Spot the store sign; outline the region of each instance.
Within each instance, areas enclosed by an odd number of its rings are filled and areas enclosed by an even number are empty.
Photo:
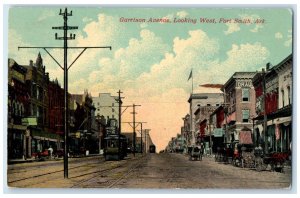
[[[75,133],[75,137],[78,138],[82,137],[81,136],[81,132],[79,131]]]
[[[14,70],[13,71],[13,76],[16,80],[17,79],[23,83],[25,83],[24,79],[24,75]]]
[[[22,125],[33,126],[37,126],[37,118],[22,118],[21,122],[22,120]]]
[[[213,132],[215,138],[216,137],[222,137],[224,134],[224,130],[221,128],[215,128]]]
[[[252,87],[252,80],[237,80],[236,83],[236,87]]]

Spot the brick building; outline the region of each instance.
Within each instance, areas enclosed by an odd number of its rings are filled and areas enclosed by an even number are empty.
[[[225,117],[224,121],[225,129],[225,142],[228,143],[236,142],[248,144],[248,143],[252,143],[251,131],[253,128],[253,119],[255,116],[255,92],[252,80],[256,73],[257,72],[235,72],[231,77],[224,85],[221,89],[224,93],[225,111]]]
[[[290,151],[290,144],[292,140],[292,126],[291,128],[292,101],[292,54],[275,66],[271,67],[271,64],[267,64],[265,71],[257,73],[253,79],[253,83],[255,87],[256,97],[256,108],[257,116],[255,119],[254,142],[256,145],[260,144],[264,145],[265,152],[279,151],[284,152]]]

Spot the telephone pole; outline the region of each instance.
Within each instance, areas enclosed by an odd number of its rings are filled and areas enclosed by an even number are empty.
[[[135,114],[137,114],[135,111],[135,107],[140,106],[142,105],[138,105],[132,104],[134,105],[122,106],[127,108],[121,113],[124,113],[128,107],[133,107],[133,112],[130,113],[133,114],[133,126],[131,126],[133,129],[133,154],[135,158],[135,154],[136,140],[136,136],[135,127],[136,129],[135,122]],[[129,123],[129,124],[132,122],[123,122],[125,123]]]
[[[120,157],[120,142],[121,128],[121,108],[122,102],[121,97],[121,93],[124,93],[119,90],[118,92],[118,96],[119,110],[119,128],[118,143],[118,149],[119,159]]]
[[[140,150],[141,148],[141,155],[143,152],[143,148],[142,135],[143,127],[143,123],[141,123],[141,141],[140,139],[141,143],[140,148],[141,146]]]
[[[87,49],[92,48],[109,48],[111,51],[111,46],[99,47],[68,47],[68,40],[74,40],[76,35],[71,33],[69,37],[67,36],[68,32],[68,30],[73,30],[78,29],[78,26],[68,26],[68,17],[73,16],[71,10],[68,14],[68,11],[66,7],[64,12],[60,9],[59,15],[63,15],[64,24],[63,26],[53,27],[52,28],[52,29],[63,30],[64,32],[63,37],[58,37],[56,32],[55,36],[55,40],[64,40],[64,44],[63,47],[18,47],[18,49],[27,48],[36,48],[44,49],[49,56],[57,63],[60,68],[64,70],[64,110],[65,108],[64,115],[64,178],[68,178],[68,152],[69,144],[68,146],[69,128],[69,120],[68,116],[69,112],[68,105],[68,71],[71,67],[77,60]],[[51,54],[47,49],[64,49],[64,64],[62,67],[61,65]],[[68,49],[83,49],[81,52],[69,66],[68,65],[68,61],[67,57],[68,53]]]
[[[142,140],[143,136],[142,135],[143,135],[142,131],[143,129],[142,124],[144,123],[148,123],[146,122],[121,122],[123,123],[127,123],[134,129],[140,125],[138,124],[141,124],[141,138],[140,136],[141,142],[141,153],[143,153],[142,149],[143,145]],[[134,125],[131,125],[132,124]],[[136,124],[138,125],[135,125]],[[135,142],[135,139],[134,140]]]
[[[136,129],[135,122],[135,114],[138,114],[135,112],[135,108],[136,106],[137,105],[133,104],[133,113],[132,111],[133,117],[133,155],[135,158],[136,143],[136,136],[135,127]]]
[[[267,132],[267,120],[266,103],[266,72],[264,68],[262,69],[263,81],[263,105],[264,111],[263,110],[264,119],[263,124],[264,138],[263,136],[264,142],[264,152],[267,153],[268,153],[268,149]]]

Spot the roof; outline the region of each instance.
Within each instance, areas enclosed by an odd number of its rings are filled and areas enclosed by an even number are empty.
[[[195,94],[191,94],[188,100],[188,101],[190,104],[191,100],[196,99],[205,99],[212,98],[216,97],[216,98],[220,96],[221,95],[223,95],[223,93],[193,93]]]
[[[253,79],[253,78],[257,72],[235,72],[230,78],[223,86],[221,89],[223,92],[225,88],[226,87],[232,82],[236,79],[242,78],[245,79],[245,78],[249,79]]]
[[[288,56],[274,67],[274,68],[276,71],[280,70],[287,65],[284,64],[288,62],[288,61],[292,61],[293,55],[291,54]]]

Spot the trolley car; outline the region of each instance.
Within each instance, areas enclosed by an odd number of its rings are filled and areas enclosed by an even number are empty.
[[[119,134],[117,123],[117,120],[115,119],[110,119],[106,127],[106,136],[104,139],[104,154],[105,160],[120,160],[124,159],[127,155],[127,140],[125,135]]]
[[[150,145],[149,148],[149,152],[151,153],[155,153],[156,152],[156,148],[155,145]]]
[[[105,143],[104,154],[105,160],[120,160],[124,159],[127,155],[127,143],[126,138],[124,135],[120,135],[120,138],[119,135],[108,135],[108,136],[104,138]],[[120,140],[120,145],[119,143]]]

